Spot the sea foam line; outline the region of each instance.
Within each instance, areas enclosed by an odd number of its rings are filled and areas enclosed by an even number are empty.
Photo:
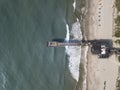
[[[65,40],[68,41],[69,41],[70,35],[70,31],[69,33],[70,29],[69,31],[69,26],[70,25],[66,24],[66,29],[67,31]]]
[[[66,52],[69,57],[68,56],[69,64],[69,69],[71,74],[73,78],[77,81],[79,80],[79,69],[81,54],[81,47],[79,46],[66,46],[68,47],[64,47],[66,48]],[[72,26],[72,28],[71,32],[69,32],[69,28],[68,24],[66,24],[66,28],[67,32],[65,40],[69,40],[70,39],[70,35],[74,36],[73,37],[73,39],[78,39],[78,40],[82,39],[82,35],[80,27],[80,23],[78,19]]]
[[[69,41],[70,35],[70,31],[69,33],[70,29],[69,31],[69,26],[66,22],[66,29],[67,31],[65,41]],[[65,46],[66,49],[68,49],[68,46]]]
[[[75,12],[76,6],[76,0],[74,0],[73,5],[74,12]]]

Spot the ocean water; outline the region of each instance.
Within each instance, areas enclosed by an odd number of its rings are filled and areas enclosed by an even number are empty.
[[[51,40],[55,38],[66,38],[66,34],[68,29],[69,29],[73,26],[69,24],[73,23],[73,16],[75,8],[75,1],[73,0],[0,0],[0,90],[74,90],[76,84],[76,80],[74,75],[72,73],[70,67],[70,63],[69,58],[66,57],[66,49],[64,48],[53,48],[47,47],[46,42]],[[79,73],[77,71],[77,78]],[[74,6],[73,8],[73,4],[74,2]],[[68,38],[69,40],[69,35]]]

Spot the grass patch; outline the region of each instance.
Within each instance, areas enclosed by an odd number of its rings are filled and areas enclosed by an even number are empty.
[[[119,25],[120,25],[120,16],[117,16],[116,20],[115,18],[115,23]]]
[[[120,44],[120,39],[118,39],[114,42],[117,44]]]
[[[115,90],[120,90],[120,80],[118,80],[117,83],[117,89]]]
[[[120,90],[120,80],[117,80],[116,90]]]
[[[115,3],[115,5],[118,11],[120,11],[120,0],[116,0]]]
[[[116,38],[117,37],[120,37],[120,30],[117,30],[115,33]]]
[[[115,32],[115,37],[120,37],[120,16],[118,15],[116,19],[115,20],[116,25]],[[115,5],[117,9],[118,13],[120,12],[120,0],[115,0]]]
[[[114,90],[120,90],[120,80],[117,80],[116,83],[116,89]],[[120,75],[120,66],[118,70],[119,74],[117,75]]]
[[[120,56],[118,56],[118,60],[120,63]]]

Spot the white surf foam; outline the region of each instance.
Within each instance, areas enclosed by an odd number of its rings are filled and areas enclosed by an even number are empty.
[[[81,47],[68,47],[68,49],[66,49],[66,51],[69,56],[69,69],[73,77],[77,82],[79,78],[79,67],[81,55]]]
[[[69,26],[66,22],[66,29],[67,31],[65,41],[69,41],[70,35],[70,31],[69,33],[70,29],[69,31]],[[68,49],[68,46],[64,47],[67,49]]]
[[[65,40],[68,41],[69,41],[70,33],[69,34],[70,29],[69,31],[69,26],[70,25],[66,24],[66,29],[67,31]]]
[[[79,78],[79,67],[81,55],[81,47],[79,46],[69,46],[67,47],[66,48],[66,52],[69,57],[68,56],[69,62],[69,69],[72,76],[77,82]],[[82,39],[82,35],[80,27],[80,24],[78,20],[77,22],[76,22],[72,25],[72,29],[70,33],[68,30],[69,30],[68,27],[69,27],[66,23],[67,34],[66,35],[66,39],[69,40],[68,37],[69,34],[69,38],[71,34],[73,37],[73,39],[78,39],[78,40]]]
[[[76,0],[74,0],[73,5],[74,12],[75,12],[76,6]]]

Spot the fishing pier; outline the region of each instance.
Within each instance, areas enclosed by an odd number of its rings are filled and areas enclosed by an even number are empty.
[[[89,46],[91,49],[91,53],[93,54],[97,54],[99,58],[107,58],[113,54],[113,53],[120,54],[120,48],[114,48],[113,45],[112,40],[106,39],[101,39],[97,40],[72,40],[66,41],[62,40],[62,41],[57,40],[59,41],[55,40],[47,42],[47,46],[50,47],[58,47],[73,46]]]
[[[79,40],[71,40],[67,41],[61,41],[63,42],[59,41],[51,41],[47,42],[47,46],[52,47],[58,47],[71,46],[81,46],[90,45],[91,43],[91,41],[87,41]]]

